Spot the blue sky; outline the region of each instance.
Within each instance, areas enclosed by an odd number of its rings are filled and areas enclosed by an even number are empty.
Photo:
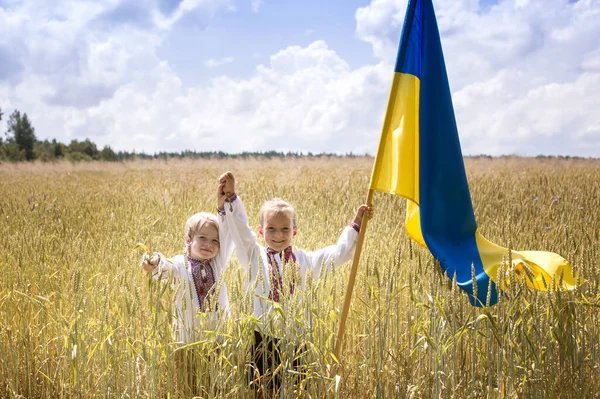
[[[117,150],[154,152],[184,150],[240,152],[262,150],[374,153],[377,147],[407,0],[288,1],[284,0],[58,0],[51,2],[28,0],[0,0],[0,105],[6,117],[15,109],[29,114],[39,139],[78,140],[87,138]],[[488,1],[466,0],[434,0],[462,147],[464,154],[572,155],[600,157],[600,23],[600,3],[596,0],[508,0]]]
[[[289,1],[274,1],[262,4],[258,10],[253,11],[250,2],[242,3],[233,11],[226,11],[214,17],[209,24],[205,25],[192,17],[179,23],[166,36],[158,52],[160,56],[168,60],[175,72],[188,84],[200,84],[208,78],[214,77],[224,74],[240,78],[248,78],[253,74],[255,65],[269,63],[269,56],[290,45],[306,46],[315,40],[323,40],[354,68],[366,62],[376,62],[368,43],[355,39],[355,11],[358,7],[366,5],[369,1],[337,0],[335,1],[306,1],[301,3]],[[218,61],[231,61],[212,68],[207,68],[205,64],[207,55],[212,59]],[[194,64],[203,68],[193,68]]]

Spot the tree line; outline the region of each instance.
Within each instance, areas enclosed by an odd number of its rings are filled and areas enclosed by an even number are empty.
[[[235,154],[227,153],[220,151],[200,151],[186,150],[178,152],[160,152],[153,154],[146,154],[142,152],[115,151],[108,145],[99,150],[97,145],[88,139],[81,141],[74,139],[68,144],[59,142],[55,139],[41,141],[36,138],[35,129],[26,113],[15,110],[9,117],[7,121],[7,128],[4,138],[0,136],[0,162],[6,161],[14,162],[39,160],[45,162],[62,160],[75,161],[109,161],[113,162],[140,159],[161,159],[165,160],[187,158],[193,159],[208,158],[288,158],[355,157],[360,156],[350,153],[343,155],[328,153],[312,153],[265,151],[244,152]],[[4,115],[0,107],[0,122]]]
[[[35,129],[26,113],[15,110],[9,117],[7,121],[7,128],[4,137],[0,137],[0,161],[10,161],[14,162],[39,160],[44,161],[66,160],[77,161],[94,160],[117,161],[126,154],[115,153],[108,145],[99,150],[96,145],[88,139],[82,141],[72,140],[68,145],[54,140],[38,140],[35,133]],[[0,120],[3,119],[4,114],[0,108]]]

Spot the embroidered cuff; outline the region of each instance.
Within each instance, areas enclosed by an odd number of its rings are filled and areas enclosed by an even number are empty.
[[[229,203],[230,205],[230,211],[233,211],[233,207],[232,207],[231,203],[237,199],[237,197],[236,193],[234,193],[229,196],[229,197],[225,199],[225,203]],[[226,214],[224,207],[223,209],[217,208],[217,211],[218,215],[223,216],[227,215]]]
[[[351,226],[356,232],[360,232],[360,227],[357,223],[353,222],[350,224],[350,228]]]
[[[225,202],[230,203],[236,200],[237,199],[237,195],[236,193],[232,193],[229,197],[225,199]]]

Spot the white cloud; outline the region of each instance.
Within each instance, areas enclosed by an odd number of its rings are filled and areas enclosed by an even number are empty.
[[[225,57],[219,59],[211,58],[205,61],[204,65],[208,68],[217,68],[224,65],[232,63],[234,61],[234,57]]]
[[[261,0],[251,0],[251,8],[254,13],[258,12],[263,3],[263,1]]]
[[[231,12],[236,6],[233,0],[184,0],[170,10],[161,10],[154,0],[139,3],[113,1],[99,2],[63,1],[47,5],[37,2],[19,2],[11,8],[0,8],[0,55],[12,61],[0,65],[0,105],[6,113],[15,107],[29,114],[39,137],[66,141],[88,137],[100,145],[109,145],[117,150],[176,151],[184,149],[240,151],[251,150],[288,150],[348,152],[375,152],[388,95],[406,1],[376,0],[356,11],[356,36],[370,44],[379,63],[354,68],[322,39],[305,46],[290,46],[282,49],[242,78],[223,76],[192,86],[185,86],[169,64],[156,53],[165,35],[187,16],[196,15],[205,26],[218,12]],[[500,1],[484,8],[475,0],[438,0],[435,4],[464,154],[560,154],[600,156],[600,115],[596,110],[600,82],[599,5],[594,0],[529,2]],[[206,54],[206,67],[213,68],[233,62],[233,57],[213,58]]]
[[[398,33],[400,32],[404,18],[406,6],[406,1],[378,0],[372,0],[368,6],[357,9],[356,14],[356,33],[359,38],[371,44],[375,56],[390,64],[394,62],[396,56],[398,44]]]
[[[495,155],[508,154],[536,155],[541,153],[550,155],[565,154],[588,156],[597,156],[600,142],[600,126],[598,117],[589,111],[597,107],[596,94],[600,89],[600,74],[584,73],[574,80],[563,83],[549,83],[522,90],[517,96],[507,94],[507,87],[517,87],[524,76],[515,76],[505,71],[490,80],[471,85],[454,95],[457,116],[464,152],[473,154],[484,153]]]
[[[373,113],[381,120],[383,104],[372,101],[385,95],[381,89],[389,74],[379,65],[353,70],[322,42],[315,42],[306,47],[291,46],[272,56],[269,65],[262,65],[257,68],[255,76],[247,80],[222,77],[213,80],[208,86],[185,89],[167,68],[157,71],[157,84],[150,87],[144,87],[133,85],[121,88],[112,99],[91,110],[86,120],[86,126],[95,125],[100,131],[112,132],[103,139],[112,145],[151,152],[182,149],[240,151],[275,149],[279,150],[328,151],[340,152],[373,150],[373,135],[369,136]],[[357,138],[361,139],[362,145],[356,143]]]
[[[596,49],[589,52],[584,55],[582,60],[581,67],[584,70],[592,72],[600,72],[600,49]]]
[[[197,12],[198,11],[202,12],[207,20],[211,18],[219,11],[223,9],[231,11],[235,11],[235,6],[232,0],[182,0],[174,11],[166,15],[157,8],[153,8],[152,18],[155,25],[162,30],[167,30],[171,28],[185,16],[193,11]]]
[[[501,1],[486,7],[473,0],[441,0],[435,2],[436,12],[463,150],[464,154],[539,154],[591,155],[600,156],[599,137],[600,114],[596,111],[600,77],[600,23],[600,7],[598,2],[583,0],[574,3],[557,0],[539,2],[519,1]],[[357,36],[372,44],[374,54],[388,62],[392,62],[388,53],[396,54],[399,33],[398,24],[404,16],[407,1],[373,0],[370,5],[357,11]]]

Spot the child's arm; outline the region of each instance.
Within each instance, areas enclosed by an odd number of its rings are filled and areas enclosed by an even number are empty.
[[[151,256],[145,253],[143,254],[141,264],[141,268],[145,271],[151,274],[153,279],[158,280],[165,281],[171,276],[177,278],[176,268],[173,263],[169,260],[162,254],[158,252],[154,252]]]
[[[234,244],[230,231],[226,226],[223,226],[222,218],[219,218],[219,240],[220,244],[218,258],[217,262],[222,272],[228,267],[231,256],[233,254]],[[235,189],[233,176],[230,171],[219,177],[217,188],[217,209],[220,216],[224,211],[224,206],[227,201],[235,195]]]
[[[369,220],[372,216],[372,209],[363,203],[358,208],[350,225],[345,227],[338,239],[336,244],[314,251],[307,253],[313,270],[313,277],[318,278],[324,266],[327,270],[335,266],[345,263],[353,256],[362,222],[364,216]]]
[[[232,173],[228,171],[222,174],[218,179],[217,195],[218,203],[218,207],[219,211],[222,211],[226,202],[232,201],[235,194],[235,179]]]
[[[258,261],[260,248],[257,244],[256,238],[248,225],[246,212],[243,204],[240,198],[235,194],[235,178],[231,172],[225,172],[219,179],[219,189],[218,202],[220,222],[225,234],[230,234],[232,240],[235,246],[238,258],[245,269],[251,268],[252,264]]]

